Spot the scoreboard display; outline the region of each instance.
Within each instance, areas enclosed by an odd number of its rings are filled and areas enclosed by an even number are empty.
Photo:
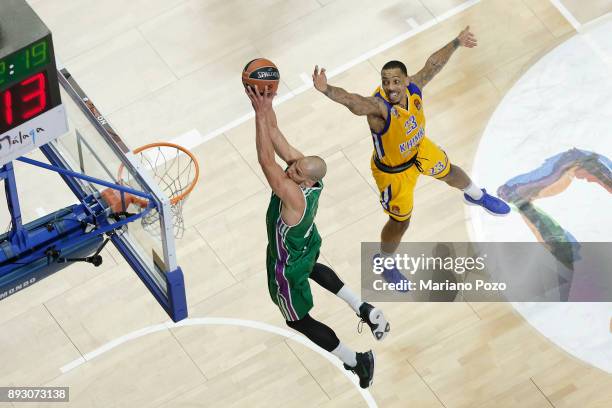
[[[3,0],[3,11],[0,15],[0,166],[50,141],[67,132],[67,122],[64,108],[61,103],[55,58],[51,33],[30,7],[24,0]]]
[[[49,77],[48,66],[52,59],[50,49],[50,36],[0,60],[0,133],[17,126],[52,107],[59,105],[59,101],[52,101],[50,95]]]

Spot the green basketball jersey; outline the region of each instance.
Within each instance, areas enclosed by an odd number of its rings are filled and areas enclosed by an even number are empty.
[[[308,188],[301,188],[306,200],[306,207],[302,218],[299,223],[294,226],[287,226],[281,218],[282,201],[276,194],[272,194],[266,217],[268,240],[268,261],[280,261],[289,267],[303,260],[315,258],[319,251],[321,244],[321,238],[314,222],[318,207],[318,200],[324,184],[320,181],[315,186]]]
[[[295,321],[304,317],[313,306],[313,301],[308,280],[311,272],[316,262],[321,244],[321,239],[314,222],[318,207],[318,201],[323,185],[320,181],[314,187],[302,189],[306,202],[306,207],[301,220],[294,226],[286,226],[281,217],[282,202],[278,196],[272,194],[266,217],[268,240],[267,255],[266,259],[267,267],[268,288],[271,298],[278,306],[286,321]]]

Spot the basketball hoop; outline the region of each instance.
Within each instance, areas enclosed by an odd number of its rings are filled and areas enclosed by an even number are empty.
[[[169,198],[175,238],[181,238],[184,232],[183,205],[189,195],[195,187],[199,178],[199,164],[192,152],[182,146],[168,142],[156,142],[139,147],[132,152],[135,156],[140,166],[151,173],[156,183]],[[133,204],[140,209],[148,208],[148,200],[137,197],[131,194],[125,193],[123,202],[118,190],[107,189],[100,194],[105,199],[112,211],[117,212],[123,210]],[[145,230],[154,235],[159,236],[160,232],[159,213],[154,209],[140,219]],[[120,165],[117,178],[120,184],[131,186],[136,185],[132,175],[124,171],[125,167]]]

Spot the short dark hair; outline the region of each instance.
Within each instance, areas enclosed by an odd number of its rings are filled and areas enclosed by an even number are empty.
[[[382,70],[395,69],[399,68],[404,75],[406,76],[408,75],[406,65],[400,61],[394,60],[391,61],[387,62],[382,68]]]

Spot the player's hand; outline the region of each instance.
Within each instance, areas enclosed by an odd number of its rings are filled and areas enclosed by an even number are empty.
[[[320,72],[319,69],[318,65],[315,67],[313,75],[312,75],[314,87],[319,91],[323,93],[327,90],[327,81],[326,72],[325,68],[321,68]]]
[[[247,95],[251,101],[253,107],[256,113],[264,113],[271,109],[272,109],[272,101],[275,95],[272,91],[270,86],[266,86],[261,94],[257,85],[253,86],[246,86],[245,91]]]
[[[459,46],[470,48],[477,46],[477,40],[473,33],[470,31],[470,27],[468,25],[457,37],[458,43],[459,41]]]

